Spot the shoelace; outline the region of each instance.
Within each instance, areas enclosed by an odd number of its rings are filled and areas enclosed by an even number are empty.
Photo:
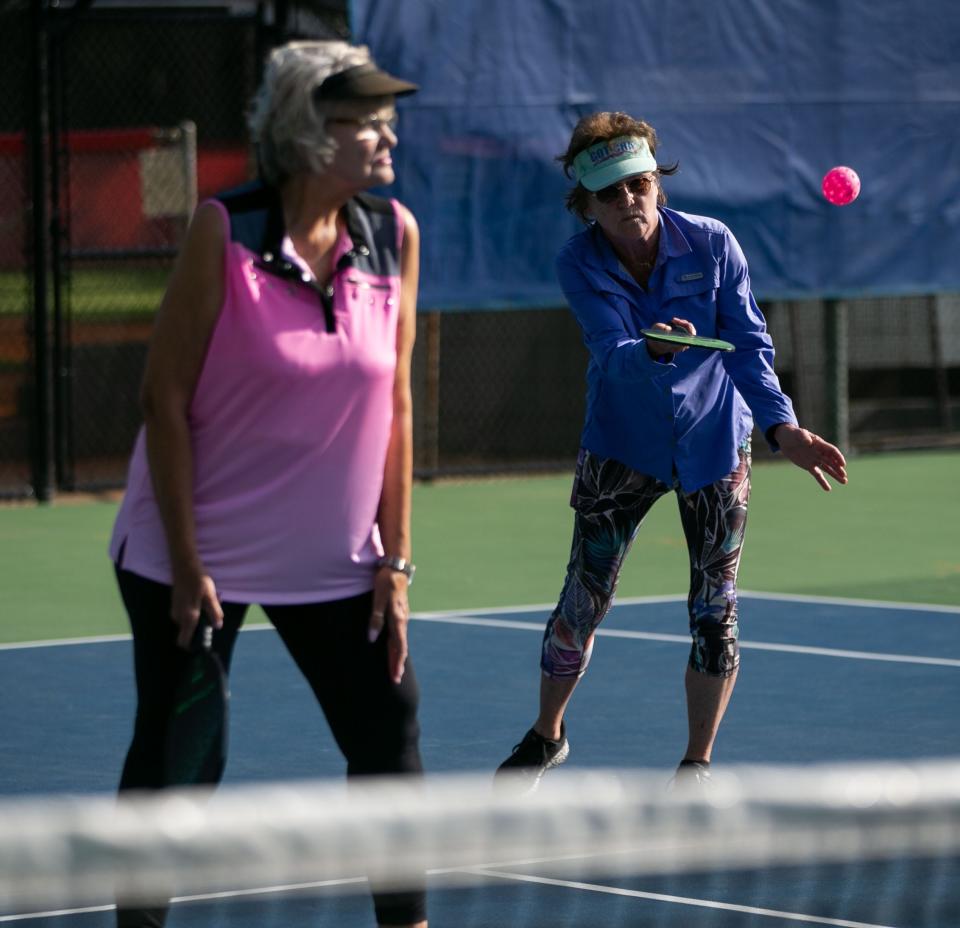
[[[547,761],[547,741],[532,731],[520,742],[512,748],[512,755],[516,755],[524,746],[527,742],[536,743],[540,746],[540,756],[541,762]]]

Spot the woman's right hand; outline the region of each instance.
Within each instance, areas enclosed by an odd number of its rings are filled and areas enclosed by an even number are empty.
[[[178,627],[176,645],[185,650],[189,650],[202,613],[206,615],[214,629],[222,628],[223,615],[213,579],[200,571],[180,578],[174,578],[171,603],[171,619]]]
[[[648,338],[646,342],[648,352],[653,358],[679,353],[688,349],[684,346],[674,343],[662,342]],[[696,335],[696,328],[691,322],[674,316],[670,325],[663,323],[655,323],[651,328],[668,333],[680,330],[690,335]]]

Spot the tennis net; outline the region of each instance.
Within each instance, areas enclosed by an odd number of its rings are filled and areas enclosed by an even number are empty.
[[[710,789],[668,788],[664,771],[557,771],[527,798],[494,788],[489,776],[432,775],[421,781],[355,781],[352,785],[296,782],[123,797],[61,796],[0,802],[0,922],[83,917],[83,927],[111,924],[109,909],[115,898],[144,901],[174,898],[169,926],[374,925],[368,886],[400,890],[427,876],[431,926],[722,926],[806,924],[945,928],[960,925],[960,759],[908,764],[736,768],[717,775]]]

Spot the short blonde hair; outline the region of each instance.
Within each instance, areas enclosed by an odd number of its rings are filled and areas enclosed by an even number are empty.
[[[343,41],[298,41],[276,48],[268,57],[262,82],[251,102],[247,121],[262,177],[270,185],[277,185],[293,175],[304,172],[321,173],[332,159],[337,146],[326,131],[327,117],[356,114],[357,102],[338,102],[318,103],[314,98],[315,91],[329,76],[372,60],[367,46],[355,46]],[[371,97],[363,106],[376,105],[378,101]]]

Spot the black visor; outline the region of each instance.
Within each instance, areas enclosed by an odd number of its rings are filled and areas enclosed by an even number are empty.
[[[330,75],[317,87],[313,94],[314,101],[345,101],[384,96],[401,96],[413,93],[420,89],[418,85],[398,79],[376,67],[371,61]]]

